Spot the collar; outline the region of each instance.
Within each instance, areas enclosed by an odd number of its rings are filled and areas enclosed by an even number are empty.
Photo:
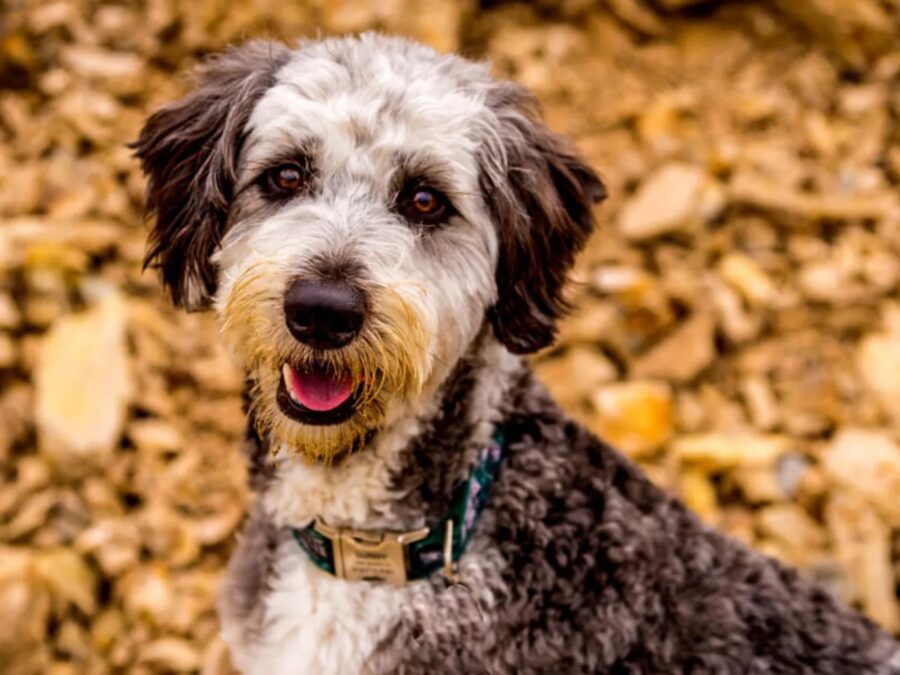
[[[317,567],[337,577],[349,580],[371,580],[399,584],[428,577],[441,567],[449,578],[455,579],[457,564],[464,552],[478,518],[487,502],[491,486],[495,481],[502,457],[504,442],[502,431],[497,430],[488,446],[480,451],[479,456],[467,479],[455,488],[451,509],[431,526],[408,532],[374,531],[330,527],[320,519],[305,528],[290,528],[295,540]]]

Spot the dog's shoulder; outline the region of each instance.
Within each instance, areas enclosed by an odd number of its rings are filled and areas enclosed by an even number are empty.
[[[879,673],[896,645],[872,623],[839,605],[831,596],[796,573],[705,526],[677,500],[653,484],[635,464],[567,417],[538,383],[529,381],[519,392],[504,427],[508,447],[499,478],[463,569],[464,594],[456,586],[437,590],[434,611],[401,621],[396,635],[419,635],[421,648],[414,653],[398,648],[407,672],[470,672],[600,672],[857,673]]]

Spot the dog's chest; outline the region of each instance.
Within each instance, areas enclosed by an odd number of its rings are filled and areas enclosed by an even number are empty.
[[[400,586],[363,582],[349,582],[334,578],[315,567],[293,542],[287,541],[280,547],[276,573],[272,577],[264,599],[265,622],[261,635],[240,654],[235,654],[236,665],[245,673],[256,673],[268,675],[314,673],[318,675],[358,673],[381,640],[396,626],[404,607],[408,607],[415,596],[430,592],[423,584]]]

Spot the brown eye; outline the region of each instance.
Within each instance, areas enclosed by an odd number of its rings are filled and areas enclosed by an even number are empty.
[[[440,206],[438,196],[430,190],[424,189],[416,191],[412,198],[412,203],[415,210],[424,215],[429,215],[435,212]]]
[[[452,207],[446,196],[436,189],[419,185],[407,190],[400,197],[398,204],[399,210],[406,219],[413,223],[424,225],[433,225],[446,221],[452,214]]]
[[[285,163],[268,170],[260,178],[260,185],[266,194],[276,197],[288,197],[298,193],[305,188],[308,177],[308,171],[301,165],[294,163]]]
[[[285,165],[276,168],[273,177],[273,184],[279,189],[285,191],[295,191],[302,187],[302,174],[300,168],[295,165]]]

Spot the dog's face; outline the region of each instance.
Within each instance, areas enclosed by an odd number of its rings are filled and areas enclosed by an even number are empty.
[[[367,35],[310,44],[293,53],[277,45],[254,43],[232,50],[208,65],[195,92],[151,116],[135,146],[149,176],[148,205],[158,214],[147,261],[159,266],[176,302],[195,309],[211,303],[219,315],[224,339],[246,368],[254,387],[252,400],[261,429],[311,460],[329,461],[432,395],[486,324],[512,352],[527,353],[550,343],[564,304],[561,293],[566,273],[592,228],[590,205],[604,196],[596,175],[536,119],[533,99],[517,86],[492,80],[485,67],[400,40]]]

